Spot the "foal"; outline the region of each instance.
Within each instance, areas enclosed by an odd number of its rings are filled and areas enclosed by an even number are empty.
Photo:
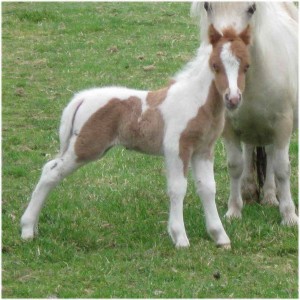
[[[44,166],[42,175],[34,191],[30,202],[21,220],[23,239],[32,239],[37,230],[38,217],[45,199],[51,190],[64,178],[80,167],[91,161],[101,158],[110,148],[117,145],[154,155],[164,155],[166,163],[168,188],[170,200],[170,211],[168,231],[176,247],[186,247],[190,245],[186,234],[183,217],[183,201],[187,187],[187,173],[190,160],[198,193],[203,203],[207,229],[209,234],[218,246],[230,248],[230,241],[223,227],[216,208],[215,199],[216,190],[213,169],[213,145],[223,130],[225,107],[229,109],[238,104],[245,86],[245,73],[249,65],[248,45],[250,32],[248,28],[238,36],[230,29],[222,36],[211,26],[209,30],[210,44],[200,51],[196,59],[188,64],[185,70],[178,74],[169,86],[157,91],[142,91],[119,87],[110,87],[90,89],[77,94],[64,110],[61,121],[60,132],[60,154]]]

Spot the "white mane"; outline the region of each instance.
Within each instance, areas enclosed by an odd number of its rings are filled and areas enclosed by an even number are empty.
[[[212,46],[209,44],[201,44],[201,45],[198,50],[197,53],[196,57],[185,66],[184,69],[179,72],[174,76],[174,80],[176,81],[187,80],[191,80],[191,78],[202,76],[207,76],[207,72],[209,72],[209,68],[208,61],[212,51]]]

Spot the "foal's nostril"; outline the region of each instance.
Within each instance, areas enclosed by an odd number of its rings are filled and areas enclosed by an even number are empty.
[[[231,110],[234,109],[236,109],[238,107],[242,97],[242,96],[239,92],[238,94],[234,96],[230,96],[230,93],[226,93],[225,96],[225,103],[227,108]]]

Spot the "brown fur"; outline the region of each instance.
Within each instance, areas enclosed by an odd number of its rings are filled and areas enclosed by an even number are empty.
[[[126,100],[121,100],[117,98],[111,99],[108,103],[93,114],[83,126],[77,138],[75,145],[75,152],[79,161],[93,160],[100,156],[112,146],[117,143],[121,144],[127,148],[145,153],[157,155],[162,153],[162,148],[164,129],[164,122],[161,113],[157,108],[166,98],[169,88],[176,81],[171,81],[168,87],[155,91],[149,91],[146,100],[149,107],[142,115],[141,99],[135,97],[131,97]]]
[[[211,85],[206,103],[201,107],[200,107],[196,116],[188,122],[186,129],[181,133],[179,144],[179,155],[183,163],[185,176],[187,175],[189,160],[194,152],[199,152],[208,159],[212,159],[213,155],[213,147],[216,140],[221,134],[224,124],[224,106],[223,101],[218,92],[213,81]]]
[[[156,91],[150,91],[147,96],[146,100],[148,105],[154,107],[155,107],[161,104],[165,99],[167,95],[169,88],[170,87],[166,87]]]
[[[125,112],[122,118],[122,122],[119,129],[119,142],[127,148],[146,153],[151,154],[157,155],[162,153],[162,148],[164,128],[164,122],[162,116],[160,112],[157,108],[148,108],[141,116],[141,103],[139,103],[138,114],[132,114],[129,110]]]
[[[75,144],[75,152],[79,161],[93,160],[100,156],[112,146],[116,141],[127,148],[151,154],[162,154],[162,147],[164,128],[164,122],[160,112],[157,108],[166,98],[169,88],[174,82],[171,82],[168,87],[155,91],[150,91],[147,96],[146,100],[149,107],[142,115],[141,100],[136,97],[131,97],[126,100],[121,100],[117,98],[111,99],[106,105],[95,112],[83,126],[79,134]]]
[[[210,43],[214,46],[216,46],[219,42],[224,43],[224,40],[232,41],[238,39],[243,40],[244,44],[249,45],[251,41],[251,29],[249,24],[240,34],[237,34],[235,30],[234,29],[230,27],[225,29],[220,33],[216,30],[212,24],[209,27],[209,31],[208,31]]]
[[[88,120],[81,129],[76,141],[75,146],[75,152],[77,156],[77,161],[82,161],[91,160],[95,159],[106,151],[108,147],[116,138],[118,133],[119,121],[121,117],[123,108],[120,104],[120,99],[114,98],[109,101],[106,105],[94,113]],[[139,101],[139,99],[129,99],[130,103],[135,103]]]
[[[224,30],[222,38],[219,35],[219,40],[214,41],[214,46],[212,54],[209,61],[210,65],[212,69],[215,73],[215,79],[217,83],[217,87],[220,93],[224,92],[228,86],[228,80],[220,56],[224,42],[229,41],[231,42],[231,51],[236,57],[240,59],[240,64],[238,82],[238,86],[241,91],[243,91],[245,87],[245,72],[250,63],[250,58],[249,54],[245,48],[245,44],[249,43],[250,35],[250,27],[248,26],[238,37],[234,30],[230,28]],[[212,29],[210,30],[215,31],[215,30],[211,24]]]
[[[169,84],[167,87],[160,89],[156,91],[149,91],[149,92],[146,99],[147,103],[150,107],[155,107],[159,105],[164,101],[167,96],[169,89],[176,81],[174,80],[170,80]]]

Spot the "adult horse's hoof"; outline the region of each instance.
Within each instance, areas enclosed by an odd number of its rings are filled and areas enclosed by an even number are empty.
[[[279,206],[279,203],[275,195],[270,193],[271,194],[266,194],[261,202],[262,205],[277,206]]]
[[[281,225],[292,227],[293,226],[298,226],[299,221],[298,220],[298,216],[294,213],[286,217],[282,220]]]

